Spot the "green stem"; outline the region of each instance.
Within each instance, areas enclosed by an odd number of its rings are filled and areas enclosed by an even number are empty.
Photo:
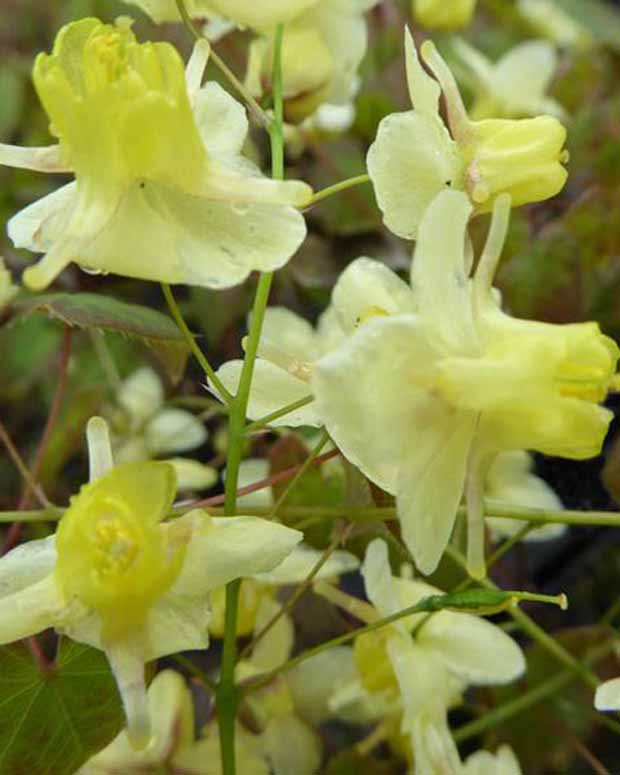
[[[275,420],[287,415],[313,402],[314,400],[314,396],[308,396],[291,403],[269,414],[262,417],[246,426],[246,433],[250,433],[269,425]]]
[[[14,522],[31,523],[51,521],[58,521],[63,515],[65,510],[56,506],[51,506],[45,509],[26,511],[10,511],[0,512],[0,523],[9,523]]]
[[[225,513],[233,516],[236,512],[239,470],[243,451],[247,409],[257,353],[272,281],[272,273],[264,273],[259,276],[253,307],[243,366],[237,392],[230,409],[228,426],[229,432],[229,444],[225,490]],[[237,619],[241,579],[236,579],[226,586],[225,626],[220,678],[216,696],[218,713],[222,769],[224,775],[236,775],[235,744],[235,724],[240,692],[235,683],[235,667],[237,655]],[[282,180],[284,176],[284,163],[281,52],[283,36],[283,25],[279,25],[276,31],[275,42],[273,84],[275,118],[270,128],[273,178]]]
[[[363,174],[342,181],[332,185],[314,194],[307,207],[311,207],[332,196],[333,195],[356,186],[370,182],[370,178],[368,174]]]
[[[193,354],[197,360],[214,387],[221,396],[225,403],[230,404],[233,397],[220,380],[204,354],[196,342],[194,337],[190,331],[179,308],[172,291],[169,285],[165,283],[160,284],[171,314],[180,330],[181,330]]]
[[[210,692],[215,693],[217,689],[216,683],[202,670],[198,667],[189,659],[180,654],[176,654],[172,658],[175,662],[187,670],[192,675],[200,681]]]
[[[271,123],[269,118],[255,99],[232,71],[213,49],[210,42],[195,26],[186,8],[184,0],[175,0],[180,16],[185,27],[195,41],[206,40],[209,42],[210,50],[210,58],[230,83],[245,101],[258,123],[268,131]]]
[[[457,729],[453,735],[456,742],[461,743],[470,738],[481,734],[491,728],[513,717],[540,702],[548,698],[556,692],[573,682],[576,678],[574,671],[568,669],[561,672],[520,696],[494,709],[480,718],[473,721]],[[613,648],[613,640],[593,650],[584,658],[584,664],[589,666],[594,664],[607,655]]]
[[[324,429],[319,440],[319,441],[289,483],[275,503],[269,515],[272,519],[277,515],[288,497],[290,493],[299,481],[310,468],[329,439],[328,434]]]

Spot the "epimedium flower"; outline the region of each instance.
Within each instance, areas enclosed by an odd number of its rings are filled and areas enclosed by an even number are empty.
[[[422,67],[411,34],[406,30],[405,37],[407,79],[413,110],[389,115],[380,123],[376,138],[369,150],[367,160],[368,170],[386,226],[397,235],[409,239],[416,239],[424,211],[437,194],[449,188],[466,192],[473,205],[473,215],[490,211],[497,197],[504,192],[510,194],[513,207],[544,200],[559,193],[568,175],[564,165],[568,155],[563,149],[567,132],[557,119],[547,115],[518,119],[492,118],[475,121],[468,117],[453,75],[431,41],[425,41],[420,50],[421,58],[436,78],[427,74]],[[446,102],[448,119],[446,126],[439,112],[439,99],[442,94]]]
[[[197,509],[166,523],[176,490],[174,468],[163,461],[113,465],[107,425],[101,418],[92,418],[88,425],[90,480],[71,501],[53,536],[21,545],[0,559],[0,643],[9,643],[51,627],[73,639],[104,650],[116,678],[127,717],[127,731],[131,744],[138,749],[149,744],[150,722],[144,675],[144,663],[186,649],[203,649],[208,646],[209,592],[236,578],[268,570],[277,565],[303,537],[301,533],[262,519],[243,516],[213,519],[205,512]]]
[[[320,0],[285,25],[282,47],[282,74],[286,116],[289,121],[298,122],[313,114],[321,105],[349,105],[357,90],[357,71],[367,49],[367,31],[364,14],[374,6],[378,0]],[[270,91],[273,64],[275,29],[266,31],[251,43],[246,84],[255,97],[261,97],[265,91]]]
[[[109,410],[114,458],[117,463],[145,461],[158,457],[192,450],[202,445],[208,438],[207,430],[202,422],[190,412],[176,407],[164,407],[164,391],[161,379],[154,370],[148,367],[142,367],[123,380],[117,391],[116,405]],[[217,483],[217,471],[194,460],[181,457],[174,457],[167,460],[175,469],[178,489],[182,490],[205,489]]]
[[[615,373],[619,352],[615,343],[601,333],[597,323],[557,325],[515,319],[501,312],[491,284],[509,224],[510,202],[508,195],[497,198],[487,241],[474,273],[466,228],[473,208],[464,192],[442,191],[429,206],[421,225],[410,277],[418,305],[416,314],[376,315],[315,364],[312,373],[312,388],[318,413],[334,441],[346,457],[371,480],[395,496],[403,537],[422,573],[431,573],[436,567],[451,534],[458,506],[465,493],[468,506],[468,565],[471,575],[484,576],[484,529],[482,496],[486,471],[498,451],[531,450],[574,459],[584,459],[599,454],[612,414],[598,404],[617,383]]]
[[[307,320],[284,308],[272,307],[267,309],[250,394],[247,413],[254,420],[272,413],[290,404],[312,395],[311,377],[314,366],[321,356],[331,351],[373,316],[415,311],[415,297],[409,286],[382,263],[367,257],[360,257],[351,263],[341,275],[332,295],[331,304],[321,316],[315,329]],[[272,427],[321,426],[322,421],[314,402],[310,403],[270,422]],[[226,388],[236,393],[243,365],[241,359],[226,362],[216,373]]]
[[[564,507],[559,497],[547,483],[533,472],[533,463],[531,455],[523,450],[512,450],[499,453],[490,465],[485,477],[484,492],[490,503],[496,502],[506,506],[532,508],[560,512]],[[488,517],[485,522],[490,529],[493,537],[511,537],[517,534],[526,523],[519,520]],[[538,542],[558,538],[566,532],[568,525],[550,523],[532,530],[524,537],[524,541]]]
[[[494,118],[517,118],[548,114],[564,120],[568,117],[560,102],[546,95],[557,68],[557,56],[555,46],[547,40],[530,40],[515,46],[494,63],[481,52],[460,38],[454,43],[455,50],[472,75],[475,101],[469,112],[473,121]]]
[[[461,774],[461,762],[447,722],[447,710],[458,704],[466,687],[510,683],[525,671],[525,659],[519,646],[498,627],[475,615],[444,610],[431,615],[419,614],[399,620],[380,629],[358,636],[354,643],[354,655],[361,685],[372,697],[383,693],[400,696],[402,713],[401,730],[413,752],[415,775],[435,775],[439,772]],[[386,543],[376,538],[368,547],[362,568],[366,595],[370,602],[367,618],[368,624],[416,604],[426,597],[440,593],[437,589],[425,583],[405,577],[395,577],[391,571]]]
[[[305,183],[271,181],[240,154],[249,127],[244,108],[214,82],[200,87],[209,52],[208,43],[198,42],[184,74],[182,59],[169,43],[138,43],[126,19],[111,26],[91,17],[66,25],[58,34],[52,54],[39,54],[33,70],[34,84],[59,143],[51,148],[29,149],[0,146],[0,163],[48,172],[72,171],[76,179],[12,217],[8,232],[16,246],[47,254],[24,274],[24,283],[35,291],[46,287],[71,261],[92,272],[109,272],[136,278],[219,288],[240,284],[252,270],[271,271],[284,265],[306,236],[305,221],[295,206],[306,204],[312,191]]]
[[[467,26],[473,17],[476,8],[477,0],[441,0],[413,0],[412,5],[413,18],[424,27],[446,30],[454,30]]]

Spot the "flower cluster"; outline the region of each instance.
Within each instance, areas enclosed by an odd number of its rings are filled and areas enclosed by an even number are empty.
[[[271,273],[287,264],[307,236],[304,212],[316,200],[307,182],[267,178],[257,164],[245,108],[215,81],[203,82],[211,45],[201,36],[186,65],[172,43],[138,41],[128,17],[109,24],[87,17],[60,30],[51,53],[37,56],[32,77],[56,144],[38,149],[0,144],[0,163],[39,172],[71,174],[75,178],[12,217],[7,228],[14,245],[44,255],[22,275],[29,291],[46,290],[72,262],[87,272],[213,289],[231,288],[262,272],[241,358],[205,368],[209,382],[201,399],[229,415],[228,433],[209,465],[187,457],[214,439],[202,416],[166,402],[163,382],[146,366],[117,381],[113,397],[87,425],[90,480],[72,497],[53,535],[20,544],[0,560],[0,644],[26,638],[50,629],[105,652],[122,698],[127,728],[79,770],[86,774],[171,770],[196,773],[234,773],[234,757],[239,775],[314,775],[320,768],[324,750],[317,726],[329,719],[372,726],[371,746],[386,742],[417,775],[517,775],[522,772],[511,747],[476,752],[463,762],[447,714],[462,703],[471,687],[510,684],[527,670],[523,649],[500,627],[482,618],[484,602],[468,612],[449,607],[405,612],[444,594],[421,578],[437,571],[461,513],[467,524],[466,585],[486,578],[486,535],[516,537],[522,523],[487,508],[562,511],[561,500],[533,470],[533,452],[581,461],[599,455],[613,414],[602,403],[617,386],[618,346],[593,322],[558,324],[514,317],[504,308],[495,281],[513,209],[558,195],[567,180],[566,110],[547,94],[558,63],[555,44],[541,39],[525,42],[494,62],[461,39],[453,45],[475,98],[468,112],[450,68],[431,40],[418,47],[409,30],[404,37],[406,81],[412,108],[384,116],[367,151],[367,171],[385,226],[400,239],[415,240],[406,278],[368,255],[353,259],[336,279],[329,304],[314,325],[283,306],[266,307]],[[377,0],[131,0],[157,22],[200,20],[208,31],[251,30],[245,81],[232,80],[270,130],[275,154],[284,140],[282,117],[296,125],[329,105],[351,105],[368,40],[367,19]],[[356,534],[355,553],[335,548],[350,535],[339,523],[326,541],[279,514],[290,490],[275,499],[269,485],[281,480],[251,446],[250,433],[266,427],[276,435],[293,428],[300,446],[319,433],[335,457],[342,504]],[[210,637],[224,640],[221,669],[211,671],[219,722],[209,715],[196,736],[192,699],[181,675],[165,669],[146,687],[145,664],[182,651],[208,649]],[[308,659],[295,657],[294,586],[328,600],[362,623],[360,632],[346,634]],[[423,27],[453,30],[468,24],[477,3],[415,0],[412,15]],[[408,559],[397,576],[385,540],[368,535],[367,515],[355,522],[356,507],[393,509],[394,531],[371,521]],[[176,495],[217,486],[220,467],[225,486],[223,500],[179,502]],[[596,708],[620,709],[620,678],[598,687]],[[361,568],[366,601],[339,589],[340,577]],[[0,258],[0,311],[18,293]],[[532,541],[557,537],[565,527],[554,523],[530,532]],[[487,214],[487,239],[480,249],[470,224]],[[313,462],[314,453],[293,472],[293,487]],[[224,516],[213,516],[203,507],[224,502]],[[530,2],[521,2],[521,13],[540,18]],[[251,638],[236,659],[237,639]],[[260,491],[236,497],[245,484]],[[200,349],[187,329],[188,347]]]

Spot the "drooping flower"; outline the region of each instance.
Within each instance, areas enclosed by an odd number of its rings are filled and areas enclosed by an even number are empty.
[[[557,67],[557,54],[553,44],[545,40],[532,40],[521,43],[510,50],[495,63],[465,41],[459,38],[454,45],[457,53],[469,70],[474,80],[475,101],[469,113],[473,121],[494,118],[517,118],[548,114],[564,120],[568,116],[559,102],[546,95]]]
[[[541,478],[534,473],[531,455],[523,450],[514,450],[499,453],[491,464],[487,472],[484,485],[484,495],[492,502],[496,502],[508,506],[560,511],[564,508],[560,499],[551,487]],[[519,520],[490,517],[486,519],[487,526],[491,529],[492,535],[498,537],[513,537],[527,524]],[[535,542],[558,538],[566,532],[567,528],[565,524],[550,523],[530,531],[523,540]]]
[[[24,283],[35,291],[46,287],[72,261],[92,272],[108,272],[149,280],[222,288],[241,283],[252,270],[271,271],[284,265],[306,236],[304,219],[294,206],[306,204],[311,192],[306,183],[269,181],[241,153],[248,127],[244,108],[214,82],[200,88],[209,52],[206,42],[197,43],[184,75],[182,59],[172,45],[163,42],[138,44],[126,20],[110,26],[90,17],[67,25],[58,33],[52,55],[40,54],[35,63],[33,79],[59,145],[39,150],[0,146],[0,163],[48,172],[72,171],[77,179],[18,213],[9,223],[9,234],[16,246],[47,254],[24,274]]]
[[[191,412],[175,407],[164,408],[164,392],[161,379],[150,367],[142,367],[125,379],[119,387],[116,397],[117,405],[109,411],[114,459],[118,463],[145,461],[162,456],[193,450],[203,444],[208,436],[205,426]],[[177,477],[177,485],[180,490],[205,489],[217,483],[217,471],[194,460],[180,457],[174,457],[167,460],[175,469]]]
[[[380,262],[366,257],[361,257],[352,262],[341,275],[333,293],[331,304],[320,318],[316,330],[304,319],[285,308],[273,307],[267,309],[248,403],[248,416],[255,420],[312,395],[311,376],[314,364],[320,357],[335,348],[343,339],[356,331],[358,327],[374,316],[416,311],[414,295],[407,284]],[[321,426],[322,421],[313,402],[272,421],[272,427]],[[218,377],[231,392],[236,392],[243,364],[240,359],[224,363],[217,373]]]
[[[467,26],[473,17],[476,6],[478,0],[413,0],[412,5],[414,19],[420,24],[425,27],[446,30],[455,30]]]
[[[396,496],[403,537],[423,573],[434,571],[452,532],[456,512],[464,492],[468,503],[468,564],[472,575],[484,576],[482,496],[486,471],[498,451],[530,449],[579,460],[599,454],[612,414],[599,405],[613,385],[619,350],[612,340],[602,335],[596,323],[557,325],[515,319],[501,312],[491,284],[508,227],[510,200],[505,196],[497,198],[486,246],[471,278],[472,256],[465,237],[472,206],[464,192],[444,191],[430,204],[422,222],[411,275],[418,313],[373,317],[324,357],[312,369],[312,387],[318,414],[343,454],[375,483]]]
[[[567,156],[563,148],[567,132],[556,118],[546,115],[515,120],[495,117],[475,122],[468,117],[453,75],[431,41],[426,41],[421,48],[421,56],[436,78],[429,76],[421,66],[411,34],[407,31],[405,35],[407,78],[413,110],[389,115],[380,123],[376,139],[369,149],[367,160],[368,169],[387,228],[403,238],[415,239],[426,208],[439,192],[450,188],[467,192],[473,206],[473,214],[489,212],[499,194],[509,193],[514,207],[543,200],[559,193],[568,175],[564,166]],[[447,105],[448,125],[444,123],[439,110],[439,98],[442,93]]]
[[[460,702],[461,695],[467,686],[479,686],[508,683],[518,678],[525,670],[524,656],[517,644],[498,627],[475,615],[444,610],[431,615],[420,614],[405,618],[377,630],[358,636],[354,644],[354,655],[362,686],[372,697],[387,693],[400,696],[402,717],[401,732],[408,738],[415,762],[415,775],[435,775],[439,772],[461,773],[461,762],[447,722],[447,710]],[[436,588],[419,581],[392,576],[386,543],[376,538],[368,547],[362,569],[367,597],[372,605],[375,619],[389,616],[439,592]]]
[[[357,86],[357,71],[367,49],[367,31],[364,13],[371,9],[379,0],[320,0],[290,21],[285,27],[282,48],[282,73],[286,115],[289,121],[298,122],[312,114],[321,104],[348,105],[354,96]],[[266,31],[251,44],[246,84],[255,97],[259,97],[271,90],[275,29]]]
[[[21,545],[0,559],[0,643],[9,643],[51,627],[73,639],[104,650],[116,678],[125,709],[129,739],[136,748],[144,747],[150,739],[150,724],[144,674],[144,663],[186,649],[202,649],[208,647],[209,592],[236,578],[269,570],[278,564],[302,538],[302,534],[275,523],[251,517],[212,518],[200,509],[165,523],[176,492],[174,469],[168,463],[153,462],[113,465],[107,426],[100,418],[92,418],[88,425],[90,480],[71,501],[53,536]]]
[[[0,312],[14,299],[18,292],[18,287],[13,283],[11,275],[5,265],[4,258],[0,256]]]

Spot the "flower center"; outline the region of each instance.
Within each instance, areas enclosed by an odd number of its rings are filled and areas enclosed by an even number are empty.
[[[108,576],[121,574],[128,570],[137,556],[139,549],[135,538],[119,518],[109,515],[104,515],[97,521],[95,529],[95,561],[98,572],[103,576]]]

